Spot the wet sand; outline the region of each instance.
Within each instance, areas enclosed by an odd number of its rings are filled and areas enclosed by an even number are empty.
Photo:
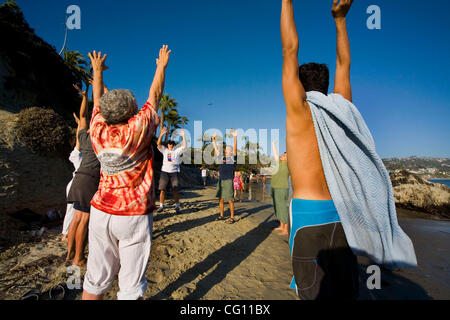
[[[153,300],[184,299],[199,300],[203,299],[296,300],[295,292],[288,287],[292,276],[288,240],[288,236],[281,236],[274,229],[278,226],[269,198],[235,203],[238,222],[230,226],[223,221],[215,221],[219,211],[213,186],[206,189],[184,190],[181,194],[183,213],[176,215],[173,204],[169,201],[169,208],[163,213],[154,215],[154,230],[150,261],[146,274],[149,284],[144,298]],[[418,219],[416,215],[406,211],[399,211],[400,222],[405,231],[413,240],[419,262],[419,268],[394,272],[382,271],[382,290],[369,291],[365,286],[367,260],[360,258],[361,290],[361,299],[450,299],[449,264],[450,222]],[[43,293],[55,285],[67,280],[66,268],[64,261],[66,244],[60,242],[59,228],[55,228],[34,243],[19,244],[0,253],[0,299],[19,299],[30,288],[40,286]],[[81,290],[70,290],[66,296],[68,300],[81,298]],[[117,281],[106,295],[104,299],[116,299]],[[85,266],[80,271],[84,277]]]

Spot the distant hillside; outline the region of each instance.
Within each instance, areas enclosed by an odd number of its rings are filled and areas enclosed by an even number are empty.
[[[387,169],[391,171],[402,170],[408,170],[408,171],[421,176],[426,179],[435,178],[450,178],[450,159],[446,158],[439,158],[412,157],[408,158],[398,158],[382,159]]]
[[[57,53],[55,49],[35,34],[26,21],[21,10],[14,1],[7,1],[0,5],[0,37],[1,41],[0,52],[0,109],[16,113],[25,108],[34,107],[40,107],[51,108],[66,119],[70,119],[72,113],[79,108],[80,98],[71,85],[76,82],[71,70],[65,65],[63,60]]]

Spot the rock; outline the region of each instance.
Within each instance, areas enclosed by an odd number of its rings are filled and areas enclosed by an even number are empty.
[[[450,219],[450,189],[444,185],[430,182],[425,180],[418,176],[407,171],[403,170],[389,174],[392,182],[396,205],[403,208],[418,211],[429,213],[442,218]]]

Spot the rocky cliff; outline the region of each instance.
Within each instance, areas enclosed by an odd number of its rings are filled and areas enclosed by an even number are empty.
[[[444,185],[430,182],[420,177],[405,170],[404,170],[391,173],[391,179],[394,191],[395,199],[397,206],[407,209],[426,212],[443,218],[450,219],[450,189]]]

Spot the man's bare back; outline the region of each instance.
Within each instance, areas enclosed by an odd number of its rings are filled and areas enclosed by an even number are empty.
[[[281,22],[281,35],[283,47],[283,91],[286,103],[287,115],[286,123],[288,163],[292,181],[293,193],[293,198],[308,200],[332,200],[326,181],[319,150],[312,117],[309,105],[306,100],[306,92],[315,90],[327,94],[329,78],[328,69],[323,65],[309,64],[304,72],[300,74],[298,57],[299,43],[294,17],[292,0],[283,0]],[[352,96],[350,81],[350,50],[345,17],[351,6],[353,0],[343,0],[339,1],[333,0],[332,13],[336,23],[337,35],[337,56],[334,92],[340,94],[351,102]],[[300,80],[302,75],[305,79],[305,84]]]
[[[293,197],[297,199],[312,200],[331,200],[331,196],[328,189],[322,165],[312,117],[306,101],[305,104],[305,115],[299,122],[292,119],[288,119],[286,124],[287,128],[287,141],[288,165],[291,176],[293,191]]]

